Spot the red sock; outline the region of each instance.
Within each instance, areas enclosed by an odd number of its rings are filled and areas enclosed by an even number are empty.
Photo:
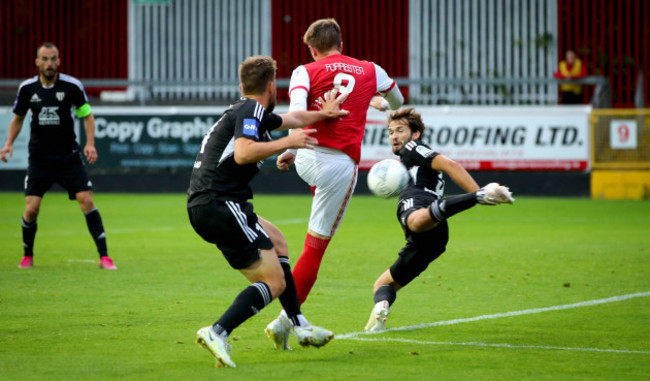
[[[307,234],[303,251],[296,264],[293,269],[293,275],[300,305],[305,301],[317,278],[317,274],[325,251],[330,241],[330,238],[324,239],[317,238],[309,234]]]

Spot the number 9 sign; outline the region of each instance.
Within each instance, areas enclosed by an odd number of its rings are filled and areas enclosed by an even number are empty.
[[[610,146],[614,149],[637,149],[637,125],[635,120],[612,120],[610,123]]]

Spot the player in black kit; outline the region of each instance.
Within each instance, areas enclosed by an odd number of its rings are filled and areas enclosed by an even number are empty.
[[[396,292],[408,284],[428,267],[428,265],[444,252],[448,241],[448,227],[446,219],[477,204],[492,205],[514,202],[507,187],[492,182],[481,189],[468,172],[458,163],[434,151],[420,140],[425,128],[420,115],[412,107],[391,113],[388,122],[388,130],[393,152],[399,156],[411,175],[411,181],[408,187],[400,193],[397,214],[398,219],[403,229],[407,243],[401,250],[395,263],[377,279],[374,286],[374,300],[375,304],[365,329],[367,331],[383,331],[390,308],[396,298]],[[444,198],[444,187],[443,172],[468,193]]]
[[[106,237],[101,217],[93,201],[92,194],[92,185],[85,168],[80,148],[76,140],[71,112],[73,108],[77,117],[84,119],[84,126],[86,133],[86,143],[82,153],[90,164],[97,160],[97,153],[94,144],[95,124],[83,85],[76,78],[57,72],[60,62],[58,48],[53,43],[44,43],[38,48],[35,62],[41,74],[21,83],[13,108],[14,117],[10,124],[7,142],[0,151],[0,159],[7,163],[7,153],[11,158],[13,151],[13,143],[21,130],[25,116],[28,110],[32,111],[29,147],[29,163],[25,180],[26,207],[22,220],[24,255],[19,268],[33,268],[34,242],[37,226],[37,219],[43,196],[55,182],[67,190],[70,200],[77,200],[85,216],[88,228],[95,242],[100,256],[99,268],[110,270],[118,270],[107,252]]]
[[[253,206],[249,201],[253,196],[249,183],[259,171],[261,160],[290,148],[312,148],[318,141],[309,135],[314,131],[298,130],[278,140],[271,140],[270,131],[305,127],[323,119],[343,117],[349,113],[338,108],[345,99],[345,95],[336,98],[336,91],[326,94],[326,100],[320,99],[321,111],[299,111],[278,115],[272,113],[276,100],[275,72],[277,63],[269,56],[248,57],[239,67],[241,99],[234,103],[205,135],[195,162],[188,192],[188,211],[190,222],[197,233],[205,240],[216,245],[232,267],[240,271],[252,283],[239,294],[229,308],[213,325],[202,328],[197,333],[197,343],[206,348],[215,356],[217,367],[234,367],[227,338],[234,329],[278,297],[294,326],[294,333],[300,345],[321,347],[333,339],[333,333],[323,328],[311,325],[301,313],[295,286],[289,263],[287,243],[282,233],[277,227],[254,213]]]

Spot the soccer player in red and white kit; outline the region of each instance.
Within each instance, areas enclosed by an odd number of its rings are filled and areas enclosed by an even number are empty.
[[[293,72],[289,87],[290,101],[290,110],[318,110],[316,100],[334,86],[349,96],[340,107],[351,112],[343,118],[321,121],[309,127],[318,130],[313,135],[319,142],[314,150],[286,151],[277,158],[277,167],[282,170],[288,170],[289,165],[295,162],[297,174],[312,187],[313,198],[308,228],[303,251],[293,270],[299,300],[301,304],[305,301],[316,280],[318,271],[327,246],[341,223],[356,185],[362,142],[365,130],[367,112],[369,105],[381,110],[396,109],[402,105],[404,98],[395,83],[381,67],[371,62],[359,60],[342,54],[342,36],[340,27],[334,19],[321,19],[312,23],[302,38],[315,61],[298,67]],[[287,342],[292,327],[284,311],[264,331],[274,342],[277,349],[288,349]]]

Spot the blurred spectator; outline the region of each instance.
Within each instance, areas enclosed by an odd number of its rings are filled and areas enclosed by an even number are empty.
[[[586,70],[581,60],[577,58],[576,53],[572,50],[566,50],[565,59],[559,63],[558,70],[554,73],[554,77],[560,79],[577,79],[585,77],[587,75]],[[583,87],[581,84],[570,83],[560,84],[562,100],[562,104],[577,104],[581,102]]]

